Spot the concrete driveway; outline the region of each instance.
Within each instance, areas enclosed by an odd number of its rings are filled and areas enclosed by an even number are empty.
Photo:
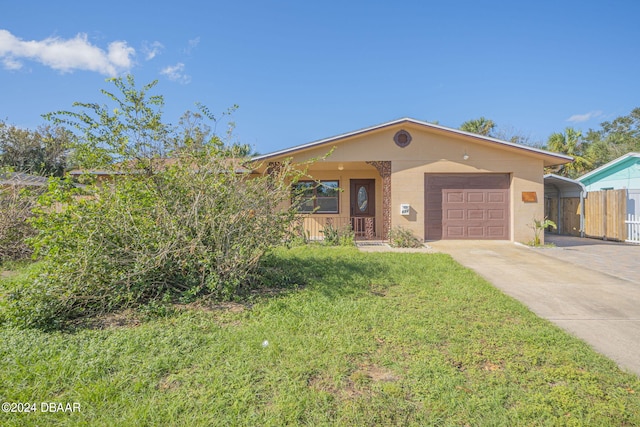
[[[449,254],[461,264],[474,270],[504,292],[522,302],[538,315],[549,320],[588,343],[596,350],[614,360],[623,369],[640,375],[640,246],[560,236],[548,236],[546,242],[555,241],[556,248],[532,248],[504,241],[438,241],[428,243],[433,249]]]

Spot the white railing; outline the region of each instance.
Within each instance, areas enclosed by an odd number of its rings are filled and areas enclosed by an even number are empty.
[[[627,237],[625,241],[627,242],[640,244],[640,217],[636,217],[636,216],[632,214],[628,214],[627,219],[625,223],[627,227]]]

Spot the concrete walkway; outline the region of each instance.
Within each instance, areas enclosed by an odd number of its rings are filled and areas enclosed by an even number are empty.
[[[549,320],[588,343],[596,350],[618,363],[621,368],[640,375],[640,254],[640,247],[632,245],[589,242],[587,238],[585,242],[559,242],[557,248],[531,248],[505,241],[446,241],[428,242],[434,250],[450,254],[459,263],[474,270],[504,292],[522,302],[538,315]],[[602,257],[604,262],[595,262]]]

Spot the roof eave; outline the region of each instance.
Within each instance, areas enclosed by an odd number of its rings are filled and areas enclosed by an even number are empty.
[[[616,165],[628,159],[633,157],[640,158],[640,153],[634,152],[630,152],[611,161],[583,175],[577,178],[577,180],[581,181],[587,180],[604,172],[611,167]]]
[[[576,180],[566,177],[554,174],[546,174],[543,176],[543,180],[554,181],[560,181],[564,183],[574,184],[575,185],[581,188],[582,191],[586,193],[586,186],[582,183],[580,181]]]
[[[454,134],[477,139],[484,142],[488,142],[504,146],[537,154],[545,157],[550,160],[545,162],[545,166],[551,166],[564,164],[573,161],[573,157],[564,154],[554,153],[549,151],[497,139],[439,125],[405,117],[403,118],[331,137],[296,146],[254,157],[251,161],[260,161],[278,157],[308,149],[340,141],[340,140],[373,131],[382,129],[404,123],[410,123]]]
[[[343,139],[372,131],[381,129],[401,123],[411,121],[407,117],[389,122],[337,135],[332,137],[326,138],[295,146],[258,156],[252,158],[252,161],[259,161],[300,151],[309,148],[313,148]]]

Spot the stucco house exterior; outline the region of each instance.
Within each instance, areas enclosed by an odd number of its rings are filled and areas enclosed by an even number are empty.
[[[269,168],[287,159],[301,164],[311,159],[321,159],[308,166],[309,181],[300,182],[309,197],[302,210],[308,213],[303,225],[311,238],[322,238],[322,231],[327,225],[352,227],[361,238],[386,240],[391,229],[400,225],[425,241],[445,239],[487,239],[526,242],[533,238],[532,221],[544,218],[544,168],[573,161],[570,156],[469,133],[409,118],[403,118],[363,129],[259,156],[253,159],[261,164],[259,172],[266,173]]]

